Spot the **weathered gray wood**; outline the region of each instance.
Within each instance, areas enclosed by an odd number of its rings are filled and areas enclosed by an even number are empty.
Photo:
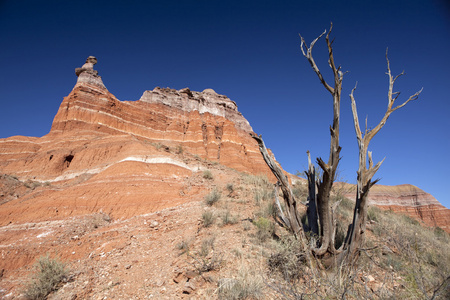
[[[393,92],[393,88],[395,81],[405,73],[403,72],[393,78],[390,68],[390,64],[386,50],[387,74],[389,77],[388,100],[387,110],[377,126],[372,129],[367,129],[367,124],[364,134],[362,133],[359,122],[354,92],[356,89],[356,84],[350,94],[351,103],[355,132],[358,144],[359,152],[359,164],[357,174],[357,182],[356,201],[353,218],[352,226],[350,227],[345,240],[345,253],[347,262],[355,261],[358,255],[358,248],[360,248],[363,242],[366,228],[366,223],[368,203],[368,195],[371,187],[377,183],[379,179],[371,180],[380,167],[384,159],[373,166],[372,152],[368,151],[369,144],[372,139],[381,129],[385,124],[392,112],[404,106],[411,101],[417,100],[422,90],[422,89],[409,97],[403,104],[393,107],[395,100],[399,97],[400,92]]]
[[[320,247],[313,249],[314,253],[319,256],[328,252],[335,253],[336,251],[332,242],[335,228],[332,216],[330,197],[333,184],[340,159],[339,155],[341,150],[339,143],[340,115],[340,103],[343,77],[344,73],[335,65],[332,44],[330,40],[330,34],[332,30],[332,23],[330,29],[325,37],[327,45],[329,60],[328,58],[329,65],[332,70],[334,78],[334,88],[326,82],[312,56],[312,49],[315,44],[326,32],[323,33],[317,38],[307,47],[303,38],[300,34],[301,42],[301,49],[303,54],[307,59],[322,84],[330,93],[333,99],[333,123],[330,129],[331,140],[330,143],[330,153],[328,163],[325,163],[321,158],[317,158],[317,163],[323,171],[321,180],[318,181],[316,200],[319,224],[319,228],[318,232],[320,239]]]

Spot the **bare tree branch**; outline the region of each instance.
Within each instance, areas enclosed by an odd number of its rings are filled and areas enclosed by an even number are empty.
[[[324,86],[329,92],[333,94],[334,93],[334,89],[326,82],[321,73],[317,65],[314,60],[313,56],[312,55],[312,50],[315,44],[326,32],[326,29],[321,35],[311,42],[311,43],[309,47],[306,46],[306,43],[303,37],[299,34],[299,35],[301,39],[301,50],[303,54],[307,59],[309,62],[311,66],[319,78],[319,79]],[[304,48],[304,46],[306,49],[306,54]]]

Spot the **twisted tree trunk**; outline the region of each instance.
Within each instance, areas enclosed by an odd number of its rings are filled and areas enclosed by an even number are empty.
[[[334,60],[332,45],[332,41],[330,41],[330,34],[332,30],[332,23],[329,31],[326,36],[326,40],[329,57],[329,65],[332,70],[334,78],[334,88],[326,82],[312,56],[312,50],[315,44],[326,32],[326,30],[307,47],[304,40],[301,36],[301,49],[303,54],[308,60],[312,68],[327,91],[329,91],[333,98],[333,123],[330,127],[330,133],[331,137],[330,146],[330,153],[328,163],[325,163],[321,158],[317,158],[317,163],[323,171],[322,179],[318,181],[317,192],[315,197],[316,201],[308,201],[308,206],[313,205],[317,202],[317,209],[320,229],[319,227],[318,233],[320,246],[313,250],[316,255],[322,255],[327,252],[336,253],[334,245],[334,236],[336,228],[333,221],[330,196],[338,165],[340,159],[339,155],[341,150],[339,143],[340,115],[340,105],[343,75],[345,74],[340,71],[341,67],[336,67]],[[312,187],[309,183],[310,190],[308,191],[312,200]],[[313,233],[315,228],[314,225],[310,228]],[[315,208],[307,208],[312,212]],[[313,176],[310,173],[308,177]]]

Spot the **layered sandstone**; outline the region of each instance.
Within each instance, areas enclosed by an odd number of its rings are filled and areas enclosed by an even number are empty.
[[[96,57],[89,57],[81,68],[76,69],[77,83],[69,95],[65,97],[54,119],[50,133],[40,138],[16,136],[0,140],[0,173],[7,174],[0,177],[0,225],[16,222],[35,221],[103,211],[115,217],[129,217],[199,199],[208,191],[210,183],[202,179],[201,172],[213,165],[225,166],[231,170],[253,174],[271,174],[260,153],[256,143],[249,135],[252,129],[249,123],[238,110],[235,102],[211,89],[195,92],[187,88],[179,90],[159,88],[144,92],[138,101],[120,101],[108,91],[94,67],[97,62]],[[449,211],[430,195],[413,186],[407,185],[391,187],[375,185],[369,197],[370,202],[378,206],[400,211],[421,219],[430,226],[439,226],[449,231]],[[349,193],[348,198],[353,199],[354,193]]]
[[[408,215],[412,217],[423,221],[428,226],[434,227],[438,226],[450,233],[450,210],[445,207],[430,194],[413,185],[407,184],[392,186],[381,185],[377,184],[371,188],[368,198],[369,200],[369,205],[374,205],[384,209],[391,210]],[[347,185],[346,192],[343,194],[350,199],[355,199],[355,186]]]
[[[201,172],[211,164],[222,165],[236,171],[257,174],[270,172],[259,153],[258,147],[249,134],[252,130],[248,122],[237,109],[236,103],[210,89],[200,92],[156,88],[152,91],[146,91],[139,101],[120,101],[106,89],[97,71],[92,68],[98,60],[90,56],[82,67],[76,69],[77,83],[69,95],[65,97],[54,119],[50,133],[40,138],[16,136],[0,140],[0,172],[14,176],[23,182],[28,180],[39,183],[39,187],[25,195],[8,191],[8,199],[0,197],[4,203],[0,212],[0,225],[16,222],[34,221],[58,218],[101,211],[108,213],[115,217],[128,217],[157,210],[202,198],[209,188],[207,182],[201,178]]]

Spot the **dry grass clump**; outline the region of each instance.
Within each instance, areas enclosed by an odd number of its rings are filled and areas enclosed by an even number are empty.
[[[257,239],[260,243],[264,243],[265,242],[272,237],[275,231],[275,226],[274,222],[264,217],[259,217],[254,223],[257,229],[255,235]]]
[[[220,215],[220,217],[222,221],[222,226],[236,224],[238,221],[238,216],[231,213],[229,209],[225,209]]]
[[[216,217],[216,216],[213,211],[209,210],[204,212],[203,211],[202,218],[203,226],[205,227],[209,227],[214,224]]]
[[[271,254],[267,261],[269,270],[271,272],[278,272],[283,278],[285,280],[290,282],[298,280],[304,273],[304,269],[306,266],[306,258],[300,242],[292,236],[291,235],[283,237],[277,245],[276,251]]]
[[[239,271],[236,278],[224,278],[219,280],[218,285],[218,298],[221,299],[231,300],[248,299],[264,299],[263,287],[264,289],[264,283],[263,279],[260,274],[257,273],[256,270],[250,270],[246,267],[242,266]]]
[[[445,295],[444,299],[450,296],[450,254],[448,246],[450,242],[449,234],[437,230],[438,234],[436,236],[436,229],[422,227],[416,219],[403,215],[399,215],[389,211],[381,212],[377,215],[378,222],[373,225],[373,232],[378,235],[379,241],[385,245],[376,253],[376,260],[384,269],[391,269],[399,274],[401,284],[404,288],[391,291],[392,297],[400,297],[412,299],[435,298],[440,295]]]
[[[58,290],[61,286],[62,282],[66,280],[68,276],[68,271],[65,264],[56,258],[51,258],[47,255],[39,258],[34,267],[35,268],[35,272],[31,278],[30,282],[28,283],[24,292],[24,296],[28,299],[46,299],[49,294],[54,291]]]
[[[217,188],[214,188],[209,194],[205,196],[205,201],[208,206],[212,206],[213,205],[219,201],[221,197],[221,193],[219,192]]]

